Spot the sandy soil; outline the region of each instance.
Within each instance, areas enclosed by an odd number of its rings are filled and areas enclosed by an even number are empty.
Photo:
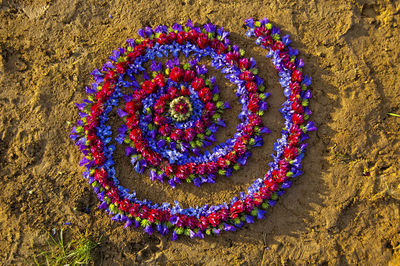
[[[207,264],[211,265],[236,264],[244,265],[275,264],[330,264],[335,265],[358,264],[382,265],[390,262],[399,263],[400,237],[399,193],[400,118],[388,116],[387,112],[400,113],[400,30],[400,1],[379,0],[375,1],[265,1],[191,0],[173,1],[121,0],[116,2],[101,0],[0,0],[0,264],[26,264],[46,246],[47,233],[54,228],[69,227],[82,231],[86,229],[95,237],[102,236],[102,242],[95,255],[95,265],[158,264]],[[77,120],[77,111],[73,103],[84,98],[84,86],[91,82],[89,73],[103,63],[114,48],[124,45],[124,39],[137,36],[136,31],[143,26],[184,22],[189,18],[200,24],[210,21],[232,31],[232,40],[243,47],[257,62],[272,95],[269,99],[270,108],[264,118],[264,123],[272,129],[272,134],[265,137],[265,146],[256,149],[249,165],[229,179],[219,178],[216,184],[197,188],[188,184],[174,189],[150,182],[147,176],[134,174],[125,156],[117,156],[118,171],[125,186],[136,189],[139,196],[158,201],[180,200],[184,205],[222,202],[235,195],[266,170],[273,143],[278,136],[282,125],[278,110],[283,98],[272,64],[264,58],[264,52],[244,36],[243,22],[248,16],[267,17],[291,36],[306,64],[305,72],[313,77],[312,119],[320,129],[311,135],[308,152],[304,161],[304,173],[265,218],[235,233],[225,233],[218,237],[207,237],[203,240],[182,238],[173,243],[157,234],[148,236],[141,231],[124,229],[122,224],[111,222],[105,213],[96,208],[97,202],[87,183],[81,176],[82,169],[77,166],[80,159],[79,152],[68,137],[71,126],[69,122]],[[228,121],[228,127],[219,137],[229,134],[237,121],[235,107],[223,117]],[[235,106],[235,99],[226,88],[221,94]]]

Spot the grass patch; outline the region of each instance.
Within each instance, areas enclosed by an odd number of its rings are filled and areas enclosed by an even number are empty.
[[[42,252],[38,254],[33,257],[34,263],[38,265],[88,265],[92,260],[92,255],[94,248],[100,244],[100,239],[96,241],[92,241],[86,230],[84,235],[80,232],[74,233],[70,241],[65,241],[64,231],[65,230],[61,229],[59,234],[55,236],[49,234],[50,238],[48,242],[47,250]]]

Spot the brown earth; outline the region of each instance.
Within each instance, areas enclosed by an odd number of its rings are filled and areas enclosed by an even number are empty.
[[[81,231],[87,230],[95,238],[102,236],[101,245],[97,248],[94,260],[97,265],[162,264],[258,265],[281,264],[381,265],[399,262],[400,238],[399,192],[400,119],[386,113],[400,113],[400,30],[400,1],[379,0],[375,1],[288,1],[239,1],[217,0],[148,1],[56,0],[0,0],[0,264],[32,264],[32,255],[40,253],[46,246],[47,232],[63,227]],[[305,73],[313,77],[311,109],[315,112],[312,117],[319,129],[310,136],[308,152],[304,160],[304,173],[264,219],[235,233],[225,233],[217,237],[207,237],[203,240],[182,238],[175,242],[156,234],[148,236],[140,230],[125,230],[121,224],[110,221],[106,214],[96,208],[97,202],[89,186],[81,176],[83,169],[77,166],[81,156],[68,135],[72,125],[68,121],[76,121],[78,115],[73,103],[84,99],[84,86],[91,83],[89,72],[103,63],[114,48],[124,45],[125,38],[137,37],[136,30],[147,25],[182,23],[190,18],[199,24],[211,22],[224,27],[232,33],[232,42],[240,45],[255,59],[272,95],[268,100],[270,107],[264,118],[265,124],[273,130],[263,147],[256,149],[248,165],[229,179],[220,177],[215,184],[197,188],[188,183],[174,190],[164,185],[150,182],[147,176],[134,174],[125,156],[116,156],[117,170],[124,185],[137,191],[138,196],[159,202],[177,199],[185,206],[227,201],[267,170],[267,164],[274,140],[279,136],[282,123],[278,110],[283,98],[272,63],[264,59],[265,52],[244,36],[243,20],[251,16],[260,18],[267,17],[292,38],[306,64]],[[227,87],[221,94],[235,107],[224,116],[229,126],[218,138],[231,134],[237,115],[234,96]]]

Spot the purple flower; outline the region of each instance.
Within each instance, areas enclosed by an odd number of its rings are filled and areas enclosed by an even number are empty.
[[[134,153],[135,149],[132,147],[129,146],[125,148],[125,156],[129,157],[130,156]]]
[[[79,165],[79,166],[83,166],[88,164],[92,162],[91,161],[85,157],[83,157],[80,162]]]
[[[150,27],[146,26],[144,30],[146,35],[148,36],[146,37],[150,37],[153,33],[153,29]]]
[[[207,73],[208,71],[205,65],[202,65],[200,68],[197,64],[195,68],[196,68],[197,75],[202,75]]]
[[[246,215],[245,220],[246,218],[246,222],[250,224],[250,223],[254,223],[254,219],[253,216],[249,215]]]
[[[157,63],[156,61],[153,61],[151,66],[151,70],[157,72],[162,70],[162,64],[161,62]]]
[[[159,25],[155,27],[154,32],[159,33],[167,33],[168,29],[165,25]]]
[[[282,189],[287,189],[291,187],[292,183],[289,179],[288,181],[284,182],[281,186]]]
[[[254,19],[252,18],[247,18],[249,19],[245,19],[245,23],[247,27],[252,28],[254,28]]]
[[[135,39],[127,39],[126,41],[130,47],[134,47],[135,45]]]
[[[317,129],[317,128],[312,121],[309,121],[306,126],[306,130],[309,131],[316,131]]]
[[[86,93],[91,94],[97,92],[96,87],[97,89],[97,83],[96,86],[91,86],[93,87],[87,86],[85,88]]]
[[[81,109],[81,111],[85,109],[83,108],[85,108],[87,104],[85,103],[80,103],[82,104],[75,103],[75,104],[80,111]]]
[[[153,233],[153,229],[151,225],[149,225],[145,227],[144,230],[144,231],[150,235]]]
[[[189,234],[190,238],[192,238],[196,236],[196,235],[190,228],[189,230]]]
[[[174,24],[172,27],[173,30],[176,31],[182,31],[182,25],[178,24]]]
[[[139,36],[143,38],[147,37],[146,36],[146,34],[144,30],[143,29],[139,29],[138,32]]]
[[[132,220],[131,219],[127,219],[125,224],[124,227],[125,228],[130,227],[132,224]]]
[[[213,228],[212,231],[214,234],[219,235],[221,230],[217,228]]]
[[[172,236],[171,240],[174,241],[178,239],[178,235],[175,230],[174,230],[172,234]]]
[[[194,185],[198,187],[201,187],[199,186],[203,183],[202,182],[201,178],[194,178],[193,181]]]
[[[282,43],[286,46],[291,43],[290,36],[288,35],[286,35],[282,37]],[[290,50],[290,47],[289,48]]]
[[[191,19],[189,19],[187,23],[186,22],[186,26],[189,28],[192,28],[193,27],[193,23]]]
[[[71,134],[70,136],[69,134],[69,138],[73,140],[74,142],[78,137],[79,139],[79,135],[75,135]]]
[[[104,201],[97,207],[100,209],[106,209],[108,206],[106,201]]]
[[[271,33],[272,35],[277,34],[279,35],[280,33],[280,29],[276,27],[273,27],[271,31]]]
[[[208,32],[215,32],[216,28],[216,25],[215,25],[211,23],[206,23],[208,24],[204,25],[204,29]]]
[[[200,238],[201,239],[205,238],[204,237],[204,233],[203,235],[202,231],[199,230],[196,234],[195,236]]]
[[[294,49],[290,47],[288,47],[289,52],[288,50],[289,57],[290,56],[297,56],[299,52],[298,51],[297,49]]]
[[[260,23],[263,25],[267,24],[268,22],[269,24],[269,20],[267,18],[263,18],[264,19],[260,20]]]
[[[123,117],[128,115],[128,113],[127,113],[121,109],[117,109],[117,112],[118,116],[122,118]]]
[[[171,180],[168,180],[168,184],[173,188],[177,187],[176,186],[175,183],[173,179],[169,179]]]
[[[266,211],[259,209],[257,213],[257,219],[263,219],[265,214],[268,213]]]
[[[156,171],[152,170],[150,172],[150,179],[153,181],[157,179],[158,179],[157,176]]]
[[[233,226],[228,224],[224,224],[224,230],[227,231],[236,231],[236,228]]]

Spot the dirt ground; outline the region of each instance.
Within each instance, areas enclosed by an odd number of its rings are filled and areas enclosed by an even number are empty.
[[[45,248],[48,234],[52,229],[69,228],[83,232],[87,230],[94,238],[103,237],[94,257],[94,265],[168,264],[248,265],[295,264],[344,265],[348,264],[381,265],[399,263],[400,243],[400,162],[400,118],[386,113],[400,113],[400,1],[379,0],[375,1],[297,1],[283,0],[273,1],[189,0],[173,1],[123,0],[117,1],[89,0],[0,0],[0,264],[10,265],[31,263],[33,254],[38,254]],[[290,34],[306,65],[304,72],[312,77],[312,118],[319,130],[311,134],[308,151],[304,160],[304,173],[265,218],[239,231],[201,240],[182,237],[175,242],[156,234],[149,236],[140,230],[122,228],[123,224],[112,222],[108,216],[97,208],[97,199],[81,175],[83,168],[78,167],[80,153],[68,137],[72,124],[79,115],[73,103],[84,99],[84,86],[91,83],[90,72],[104,63],[112,50],[123,45],[126,39],[138,36],[136,31],[142,27],[186,22],[190,18],[197,24],[211,22],[230,30],[232,42],[238,44],[257,60],[260,72],[273,96],[268,99],[269,109],[263,121],[273,132],[265,138],[265,146],[256,149],[247,166],[229,179],[220,177],[215,184],[197,188],[189,184],[174,189],[149,181],[148,176],[135,174],[125,156],[117,156],[116,163],[122,184],[137,191],[138,196],[158,202],[179,200],[184,206],[227,201],[267,171],[273,142],[278,138],[283,122],[278,111],[283,95],[271,62],[264,58],[265,52],[244,36],[243,21],[247,17],[268,18],[286,34]],[[229,126],[218,137],[221,141],[237,122],[234,97],[227,88],[220,93],[235,107],[223,116]]]

